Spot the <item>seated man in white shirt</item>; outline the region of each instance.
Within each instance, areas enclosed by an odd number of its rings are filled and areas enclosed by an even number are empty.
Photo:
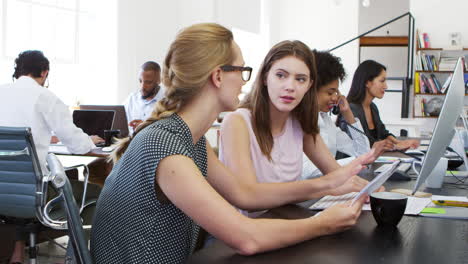
[[[161,99],[164,95],[164,89],[160,86],[161,78],[161,69],[158,63],[151,61],[146,61],[141,67],[140,76],[139,74],[140,89],[130,94],[128,98],[124,102],[127,118],[129,122],[129,130],[131,134],[138,125],[148,118],[151,114],[157,101]]]
[[[95,143],[101,142],[104,140],[97,136],[89,136],[74,125],[71,114],[67,106],[53,93],[44,86],[49,72],[49,62],[42,52],[33,50],[21,52],[15,62],[15,70],[13,76],[16,81],[12,83],[0,86],[0,126],[26,127],[30,127],[34,140],[42,172],[47,174],[46,161],[46,157],[53,132],[63,144],[67,147],[70,152],[78,154],[83,154],[89,152],[95,147]],[[15,249],[9,263],[23,262],[23,254],[25,245],[23,235],[18,235],[15,245]]]
[[[317,95],[319,111],[319,117],[318,121],[320,130],[320,135],[334,157],[338,151],[352,157],[356,157],[368,152],[370,149],[370,144],[366,135],[360,132],[363,129],[358,118],[355,118],[345,97],[339,93],[339,82],[344,80],[346,74],[344,68],[339,59],[328,52],[313,51],[316,59],[318,81],[317,79]],[[304,155],[302,179],[307,179],[323,175],[318,168]],[[330,115],[334,107],[337,115],[340,111],[348,123],[350,136],[336,126]],[[388,146],[385,145],[385,140],[377,145],[373,144],[376,149],[376,157],[384,151],[385,147],[392,148],[392,144],[388,141]],[[351,159],[337,160],[342,166]]]

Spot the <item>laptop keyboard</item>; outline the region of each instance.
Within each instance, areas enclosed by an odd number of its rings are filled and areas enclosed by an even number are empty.
[[[313,210],[322,210],[328,208],[337,204],[343,204],[354,199],[358,194],[358,192],[353,192],[337,196],[333,196],[329,195],[324,197],[317,202],[310,206],[309,208]]]
[[[97,148],[98,147],[105,147],[105,142],[100,142],[95,144]]]

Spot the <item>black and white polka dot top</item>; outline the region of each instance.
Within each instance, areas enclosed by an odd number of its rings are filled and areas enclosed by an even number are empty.
[[[192,159],[206,178],[207,171],[206,138],[202,137],[194,146],[191,133],[187,125],[176,113],[167,118],[157,121],[137,134],[122,157],[116,164],[107,179],[98,201],[95,218],[92,229],[91,244],[91,253],[96,263],[183,263],[192,252],[196,243],[199,227],[186,215],[172,203],[162,203],[157,199],[155,189],[155,174],[157,166],[163,158],[173,155],[183,155]]]

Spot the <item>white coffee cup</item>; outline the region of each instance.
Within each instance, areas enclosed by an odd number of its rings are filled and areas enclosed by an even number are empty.
[[[441,188],[443,183],[446,172],[448,165],[448,159],[443,157],[438,161],[438,162],[426,180],[426,186],[429,188]]]

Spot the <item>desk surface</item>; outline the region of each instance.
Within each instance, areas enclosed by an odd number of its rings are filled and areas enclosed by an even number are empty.
[[[425,264],[432,263],[468,263],[468,221],[410,216],[404,216],[396,229],[385,229],[378,227],[370,211],[363,211],[357,225],[351,229],[341,233],[310,240],[290,247],[247,257],[236,254],[233,250],[220,241],[215,242],[206,248],[199,251],[190,258],[188,263],[230,263],[234,264],[251,263],[370,263],[421,263]],[[268,218],[296,219],[308,217],[316,213],[295,205],[286,205],[271,210],[262,216]],[[468,191],[460,189],[451,189],[446,188],[439,190],[425,190],[435,194],[448,195],[467,195]],[[415,180],[409,182],[389,181],[385,184],[387,190],[397,188],[413,188]],[[361,173],[363,177],[369,179],[373,177],[373,168]]]
[[[70,153],[66,147],[67,146],[61,145],[57,145],[53,144],[49,146],[49,153],[53,153],[59,155],[64,155],[81,156],[100,157],[106,157],[110,155],[110,152],[106,152],[102,151],[102,148],[96,148],[94,149],[90,152],[83,154],[74,154]]]

